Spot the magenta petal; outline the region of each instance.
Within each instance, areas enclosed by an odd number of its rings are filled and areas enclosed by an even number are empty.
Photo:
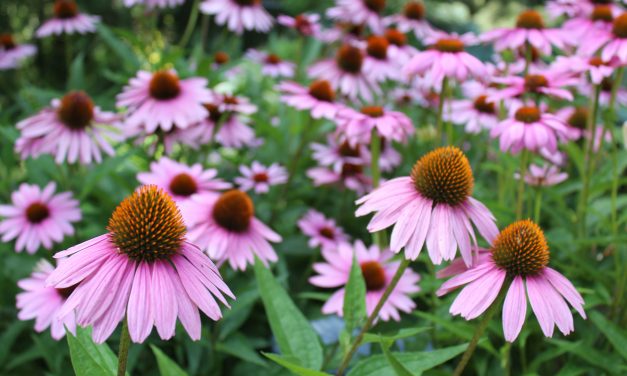
[[[176,293],[171,281],[176,272],[169,263],[159,261],[153,263],[152,274],[151,297],[152,310],[154,318],[155,325],[159,334],[162,339],[166,340],[170,338],[174,335],[176,323],[177,311]]]
[[[151,276],[150,265],[142,262],[138,265],[133,282],[128,304],[127,315],[129,333],[133,342],[140,343],[144,341],[150,333],[153,325],[153,320],[151,300],[150,294],[152,277]]]
[[[505,299],[503,307],[503,330],[506,341],[513,342],[519,334],[523,326],[526,314],[526,298],[523,277],[517,276],[512,282]]]
[[[543,332],[546,337],[552,337],[554,326],[554,320],[551,308],[545,300],[542,286],[538,281],[536,276],[526,277],[527,292],[532,309],[537,318]]]

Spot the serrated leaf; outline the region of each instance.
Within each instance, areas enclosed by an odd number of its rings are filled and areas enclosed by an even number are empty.
[[[157,365],[162,376],[187,376],[187,373],[178,366],[178,364],[162,352],[160,349],[153,345],[150,346],[153,352],[157,361]]]
[[[366,291],[366,287],[363,275],[355,254],[353,254],[353,259],[348,281],[345,288],[345,293],[343,305],[343,316],[344,318],[346,331],[350,334],[352,334],[354,329],[360,326],[362,322],[366,317],[366,304],[365,299]]]
[[[428,352],[410,352],[404,353],[392,352],[393,356],[407,369],[415,373],[419,373],[428,370],[446,362],[463,352],[466,348],[468,344],[464,344]],[[395,370],[388,362],[385,355],[374,355],[359,361],[348,374],[348,376],[396,376]]]
[[[596,311],[592,311],[590,314],[590,319],[606,337],[613,346],[618,353],[627,361],[627,338],[624,334],[624,330],[618,327],[612,322],[608,320],[602,315]]]
[[[286,292],[275,279],[270,270],[266,268],[260,260],[256,259],[254,268],[259,290],[272,332],[284,357],[294,357],[300,365],[312,369],[320,369],[323,361],[323,351],[317,335],[305,317],[295,305]]]
[[[295,374],[301,376],[331,376],[330,374],[316,370],[311,369],[303,367],[277,354],[267,353],[262,353],[263,355],[278,364],[291,371]]]
[[[85,329],[77,327],[75,336],[68,332],[67,335],[67,341],[69,346],[72,365],[77,376],[108,376],[117,374],[117,358],[106,343],[100,344],[95,344],[91,338],[91,329]]]

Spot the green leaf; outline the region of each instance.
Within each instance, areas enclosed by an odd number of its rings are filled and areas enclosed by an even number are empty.
[[[153,352],[157,361],[157,365],[162,376],[187,376],[187,373],[183,370],[171,359],[160,350],[160,349],[153,345],[150,346]]]
[[[567,352],[573,354],[600,369],[604,369],[612,375],[619,374],[618,367],[621,364],[617,357],[613,357],[609,354],[600,352],[582,341],[574,342],[565,341],[563,340],[553,339],[548,342],[554,345],[565,348]]]
[[[343,307],[343,315],[345,323],[345,329],[351,336],[355,328],[359,327],[366,316],[366,301],[365,303],[366,287],[360,265],[357,260],[355,254],[353,254],[353,260],[348,281],[345,288],[345,293]]]
[[[91,329],[85,329],[77,327],[75,336],[68,332],[67,335],[67,341],[69,346],[72,365],[77,376],[108,376],[117,374],[117,358],[106,343],[100,344],[95,344],[91,338]]]
[[[385,357],[389,364],[392,368],[397,376],[415,376],[399,361],[389,350],[390,343],[386,344],[385,340],[381,339],[381,348]]]
[[[84,68],[84,55],[81,53],[76,56],[71,65],[67,85],[67,90],[76,90],[85,89],[84,84],[84,79],[85,75]]]
[[[28,323],[21,321],[17,321],[11,325],[4,331],[0,337],[0,364],[5,364],[5,360],[11,349],[16,339],[20,334],[26,327]]]
[[[264,367],[268,366],[267,365],[266,361],[258,355],[258,353],[252,346],[246,337],[238,333],[236,333],[223,342],[218,342],[216,345],[216,350],[236,357],[248,362]]]
[[[272,332],[276,339],[281,352],[287,357],[294,357],[303,367],[314,369],[320,369],[323,361],[323,351],[317,335],[305,317],[298,309],[285,291],[279,284],[271,273],[260,260],[256,259],[254,268],[259,290]]]
[[[107,27],[102,23],[98,23],[97,31],[100,37],[117,56],[130,67],[135,68],[139,66],[139,62],[135,54],[131,48],[121,40]]]
[[[411,369],[414,374],[428,370],[446,362],[466,350],[467,344],[463,344],[457,346],[426,352],[391,353],[400,364],[406,369]],[[348,376],[396,376],[395,370],[389,363],[384,355],[373,355],[358,362],[348,374]]]
[[[296,374],[300,376],[330,376],[330,374],[323,372],[303,367],[281,356],[276,354],[268,353],[263,352],[262,354],[266,357]]]
[[[362,343],[378,342],[382,339],[385,341],[393,342],[397,340],[402,339],[413,336],[431,329],[430,327],[418,327],[414,328],[403,328],[399,330],[396,334],[386,335],[380,335],[369,333],[365,333]]]
[[[612,322],[606,319],[603,315],[596,311],[592,311],[590,314],[590,319],[606,337],[616,350],[623,358],[627,360],[627,338],[624,334],[624,329],[619,328]]]

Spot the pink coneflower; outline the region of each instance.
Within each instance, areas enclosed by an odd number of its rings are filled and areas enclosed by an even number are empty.
[[[549,0],[546,5],[546,10],[549,15],[550,19],[556,19],[560,17],[564,16],[568,18],[572,18],[577,16],[581,14],[583,10],[581,5],[582,1],[580,0]]]
[[[464,51],[464,46],[469,43],[473,43],[476,39],[469,33],[459,36],[453,34],[437,33],[425,40],[430,47],[428,50],[417,53],[403,68],[403,73],[408,76],[419,75],[425,75],[430,86],[436,88],[440,88],[445,77],[462,82],[466,80],[470,77],[483,81],[487,78],[487,70],[484,64],[480,60]]]
[[[590,140],[591,134],[588,129],[589,110],[585,107],[566,107],[556,112],[555,115],[560,119],[567,124],[569,132],[569,139],[576,140],[583,138]],[[593,151],[597,153],[603,141],[610,142],[612,141],[612,135],[602,124],[598,124],[595,128],[595,132],[593,144]]]
[[[552,337],[555,324],[565,336],[574,330],[573,318],[566,301],[584,318],[583,299],[568,279],[548,266],[550,253],[542,230],[534,223],[528,220],[522,220],[507,226],[495,239],[489,252],[480,258],[476,266],[465,271],[444,283],[437,292],[440,297],[466,284],[449,309],[452,315],[460,315],[467,320],[475,319],[492,305],[502,288],[508,288],[503,305],[503,328],[505,339],[512,343],[517,337],[524,323],[527,309],[527,298],[545,336]],[[509,287],[503,285],[511,282]]]
[[[420,1],[411,1],[406,3],[401,14],[392,15],[384,19],[384,24],[389,25],[395,24],[400,31],[404,33],[413,32],[418,40],[420,40],[432,34],[434,30],[426,19],[426,10],[424,4]]]
[[[329,251],[336,251],[339,245],[348,241],[349,239],[342,228],[337,225],[335,220],[327,218],[321,213],[311,208],[297,223],[299,228],[305,235],[309,237],[308,246],[312,248],[320,247],[322,250]]]
[[[319,80],[311,83],[308,89],[295,82],[289,81],[283,81],[277,87],[282,93],[281,99],[288,105],[299,110],[309,110],[312,118],[316,119],[325,118],[329,120],[335,119],[336,114],[342,108],[335,101],[335,92],[330,83],[325,80]]]
[[[102,151],[108,155],[114,155],[114,151],[109,141],[118,141],[123,138],[118,116],[114,113],[101,111],[93,102],[89,96],[83,92],[70,92],[61,99],[56,99],[51,102],[51,106],[43,109],[38,114],[19,122],[16,127],[21,131],[21,135],[16,144],[16,148],[23,158],[30,156],[35,157],[42,154],[51,154],[55,156],[55,161],[60,164],[64,162],[88,164],[94,162],[100,163],[102,159]]]
[[[22,61],[36,54],[37,50],[36,46],[29,44],[17,44],[11,34],[0,34],[0,70],[4,70],[13,69],[19,67]]]
[[[195,164],[190,166],[177,162],[166,157],[163,157],[159,160],[150,164],[150,172],[140,172],[137,176],[138,181],[144,185],[155,185],[161,188],[172,197],[175,201],[179,202],[187,199],[194,194],[198,193],[219,191],[230,188],[232,184],[216,178],[218,171],[215,169],[205,169],[199,164]]]
[[[383,24],[381,16],[385,8],[386,0],[336,0],[336,4],[334,7],[327,9],[327,16],[333,19],[354,24],[365,24],[375,33],[381,33],[383,30]]]
[[[594,32],[590,32],[589,35],[585,36],[579,45],[579,53],[585,56],[591,56],[600,50],[600,56],[603,61],[611,61],[616,58],[622,64],[627,64],[627,12],[623,12],[613,19],[611,30],[607,30],[599,29]]]
[[[36,30],[36,36],[40,38],[46,37],[51,35],[70,34],[78,33],[81,34],[96,32],[96,25],[100,19],[98,16],[93,16],[79,12],[76,2],[72,0],[56,0],[53,7],[54,16],[45,22]]]
[[[50,251],[54,243],[60,243],[66,235],[74,235],[74,230],[72,223],[81,220],[81,213],[78,202],[72,196],[72,192],[62,192],[55,195],[56,184],[51,182],[43,189],[35,185],[21,184],[18,190],[12,192],[12,205],[0,205],[0,215],[6,218],[0,222],[0,232],[4,243],[16,238],[15,251],[20,252],[24,250],[33,255],[42,245]]]
[[[377,84],[365,74],[363,69],[364,59],[364,54],[359,48],[348,44],[344,44],[339,49],[334,59],[323,60],[314,64],[309,68],[308,73],[311,77],[329,81],[333,87],[351,99],[361,98],[368,102],[372,101],[373,97],[373,93],[380,94],[381,90]]]
[[[194,77],[181,80],[174,70],[163,70],[152,73],[145,71],[139,71],[136,77],[132,78],[129,83],[117,97],[117,107],[127,107],[125,126],[132,129],[140,129],[150,134],[158,129],[168,131],[176,127],[181,128],[186,128],[200,121],[208,115],[207,111],[202,104],[211,100],[211,93],[207,87],[207,80],[199,77]]]
[[[343,163],[339,169],[324,167],[315,167],[307,170],[306,175],[313,180],[313,186],[338,185],[343,188],[346,188],[355,192],[359,195],[362,195],[366,192],[372,189],[372,181],[364,172],[364,166],[360,164]]]
[[[406,142],[409,136],[413,134],[415,130],[411,120],[404,113],[396,111],[392,111],[380,106],[366,106],[357,111],[348,107],[340,111],[336,117],[336,122],[338,126],[338,132],[346,136],[350,144],[356,144],[360,143],[369,144],[373,129],[383,138],[400,142]]]
[[[74,313],[67,314],[62,320],[58,319],[58,314],[68,297],[74,291],[74,286],[62,289],[57,289],[46,285],[46,280],[55,268],[46,260],[40,260],[30,277],[18,281],[18,286],[24,291],[19,293],[16,297],[16,306],[19,311],[17,316],[19,320],[27,321],[35,318],[35,332],[42,332],[50,326],[52,338],[56,340],[63,338],[67,329],[70,333],[75,334],[76,326]]]
[[[366,146],[362,144],[351,145],[347,140],[340,142],[337,137],[330,135],[327,138],[327,144],[314,143],[310,144],[313,151],[312,156],[321,166],[330,166],[336,171],[341,171],[343,165],[347,163],[357,165],[364,165],[368,163],[367,154],[368,152]]]
[[[360,266],[366,287],[366,311],[369,316],[381,298],[383,293],[387,288],[400,265],[399,261],[391,261],[393,254],[388,250],[380,250],[378,246],[373,245],[368,248],[360,241],[356,241],[353,245],[344,242],[336,249],[323,249],[322,253],[325,263],[314,263],[313,268],[319,274],[310,278],[310,283],[316,286],[326,288],[340,288],[327,301],[322,308],[323,314],[336,314],[342,317],[346,282],[348,282],[354,256]],[[384,304],[377,318],[386,321],[391,320],[400,321],[399,311],[409,313],[415,308],[415,304],[409,296],[420,291],[418,284],[421,277],[410,269],[406,269],[402,275],[398,283]]]
[[[534,10],[526,10],[519,14],[514,28],[498,28],[485,33],[479,38],[485,42],[494,42],[494,48],[498,51],[509,49],[515,50],[528,44],[536,48],[545,55],[551,55],[553,45],[561,49],[565,49],[565,44],[566,36],[563,30],[559,29],[545,28],[543,17],[540,13]]]
[[[499,121],[496,103],[488,100],[488,91],[485,86],[477,82],[472,81],[463,84],[462,87],[466,99],[451,100],[450,104],[446,105],[443,114],[443,118],[456,124],[464,125],[465,131],[472,134],[476,134],[485,129],[489,130],[495,126]]]
[[[590,33],[599,30],[607,32],[611,31],[613,18],[613,7],[609,4],[596,4],[589,16],[585,16],[575,17],[566,21],[562,27],[569,35],[572,40],[571,45],[578,46],[581,41],[581,38],[586,36]]]
[[[200,5],[201,12],[215,16],[215,22],[219,25],[224,25],[230,30],[238,34],[242,34],[246,30],[254,30],[260,32],[268,32],[271,28],[273,24],[272,16],[265,10],[261,3],[261,0],[205,0]]]
[[[556,185],[564,181],[568,178],[568,174],[565,172],[560,172],[557,166],[551,165],[539,166],[531,163],[528,170],[524,175],[524,179],[527,184],[533,186],[541,186],[543,187]],[[520,179],[520,173],[515,173],[514,176],[516,179]]]
[[[361,41],[363,38],[365,29],[363,24],[354,24],[347,22],[337,22],[330,28],[321,30],[321,32],[315,37],[326,44],[332,44],[336,42],[348,43],[350,44]]]
[[[161,8],[172,8],[182,4],[186,1],[184,0],[124,0],[124,5],[127,7],[131,7],[135,5],[145,5],[148,9]]]
[[[600,57],[594,56],[590,58],[586,58],[579,56],[572,56],[570,57],[558,56],[552,67],[554,71],[564,74],[580,75],[585,73],[589,73],[589,78],[591,82],[598,85],[606,78],[611,77],[616,66],[613,62],[604,62]]]
[[[406,35],[394,28],[389,28],[385,30],[384,36],[387,40],[389,44],[388,48],[388,52],[391,60],[395,62],[398,70],[404,66],[410,59],[418,53],[417,49],[410,45],[408,43]],[[402,78],[400,72],[397,76],[398,79]]]
[[[556,152],[558,138],[563,139],[568,139],[570,134],[569,130],[565,123],[553,114],[545,112],[540,108],[532,105],[516,108],[516,105],[512,109],[513,115],[497,124],[490,132],[491,138],[499,138],[500,144],[500,148],[503,152],[510,151],[515,154],[524,149],[535,152],[542,148],[546,148],[550,152]]]
[[[245,270],[248,264],[252,265],[256,256],[264,263],[277,261],[277,256],[270,242],[280,242],[282,238],[254,216],[254,203],[245,192],[238,190],[230,190],[220,195],[209,193],[195,195],[180,207],[189,230],[189,239],[199,245],[209,256],[220,264],[227,261],[234,270]]]
[[[399,63],[393,59],[389,53],[389,40],[383,36],[371,36],[366,40],[365,51],[363,69],[364,73],[374,81],[380,82],[387,80],[393,80],[400,79]]]
[[[500,90],[496,90],[487,98],[492,102],[498,102],[507,98],[514,98],[526,93],[538,95],[544,95],[560,99],[571,101],[573,100],[573,94],[568,90],[563,87],[568,86],[573,86],[577,84],[578,80],[576,77],[556,71],[544,71],[540,72],[532,72],[522,77],[517,76],[499,77],[493,78],[493,82],[506,86]]]
[[[320,16],[317,14],[308,14],[304,13],[293,17],[286,15],[279,15],[277,18],[277,22],[282,25],[289,28],[296,30],[300,34],[304,36],[311,36],[316,37],[320,32],[320,27],[319,22]]]
[[[253,161],[250,167],[243,165],[241,165],[239,169],[242,176],[234,178],[234,180],[242,191],[254,190],[256,194],[267,193],[269,190],[270,186],[283,184],[287,181],[288,177],[286,169],[278,164],[274,163],[267,167],[256,161]]]
[[[77,324],[81,326],[93,326],[92,337],[95,343],[103,343],[126,316],[130,338],[137,343],[143,342],[155,326],[161,339],[170,339],[175,333],[177,316],[192,339],[199,340],[201,335],[201,322],[198,308],[214,321],[222,317],[216,298],[228,306],[223,294],[235,298],[223,281],[217,268],[196,246],[186,240],[186,229],[178,207],[168,194],[156,186],[142,186],[131,195],[122,201],[110,218],[107,233],[94,238],[56,254],[55,258],[66,258],[47,279],[47,284],[59,289],[75,286],[74,290],[62,307],[59,319],[75,311]]]
[[[470,164],[462,151],[455,147],[441,147],[427,154],[417,161],[412,170],[411,176],[396,178],[382,184],[378,189],[356,201],[359,206],[355,216],[361,216],[376,212],[368,226],[369,232],[377,232],[394,225],[390,245],[391,251],[398,252],[405,247],[405,258],[414,260],[418,257],[425,242],[431,259],[434,264],[439,264],[444,260],[452,260],[455,256],[458,246],[466,265],[473,265],[471,240],[476,246],[476,240],[472,222],[486,240],[492,241],[498,232],[493,215],[482,203],[471,197],[474,181]]]
[[[601,81],[600,85],[601,89],[599,99],[599,103],[604,106],[609,106],[612,96],[612,92],[614,85],[618,84],[619,86],[616,90],[615,105],[619,108],[622,106],[627,106],[627,89],[620,83],[615,82],[615,78],[611,77],[606,77]],[[592,97],[594,92],[594,87],[588,83],[584,83],[580,86],[579,91],[584,96]]]
[[[209,115],[202,122],[207,129],[205,134],[211,139],[215,133],[215,140],[224,146],[229,147],[240,148],[246,146],[254,146],[258,144],[254,130],[249,126],[250,120],[247,116],[257,112],[257,107],[250,103],[248,98],[216,93],[212,96],[212,100],[204,105]]]
[[[400,154],[393,146],[392,142],[384,138],[380,138],[380,144],[379,167],[382,172],[389,172],[401,164],[402,160],[402,156]],[[367,152],[368,163],[370,163],[371,156],[369,149]]]
[[[250,49],[246,54],[247,57],[261,66],[261,74],[273,77],[293,77],[295,72],[295,64],[281,59],[277,54],[267,53],[253,49]]]

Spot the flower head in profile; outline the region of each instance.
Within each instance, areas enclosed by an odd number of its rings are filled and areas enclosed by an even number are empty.
[[[590,33],[582,39],[580,45],[578,52],[585,56],[592,56],[600,51],[600,58],[604,61],[610,62],[615,59],[622,64],[627,64],[627,11],[623,11],[620,15],[616,16],[613,20],[611,29],[599,29]]]
[[[16,150],[24,160],[29,157],[36,157],[42,154],[50,154],[54,156],[56,163],[60,164],[64,162],[73,163],[89,164],[93,162],[100,163],[102,159],[102,153],[112,156],[115,152],[110,142],[123,140],[122,129],[119,116],[113,113],[102,111],[87,94],[81,91],[75,91],[67,94],[60,99],[55,99],[51,102],[51,106],[43,109],[37,114],[21,121],[16,125],[21,133],[16,145]]]
[[[571,282],[558,272],[548,266],[550,254],[546,239],[541,229],[530,220],[522,220],[509,225],[497,236],[488,252],[481,252],[477,265],[470,269],[464,270],[460,263],[450,265],[456,270],[444,270],[444,275],[459,274],[443,283],[436,293],[441,296],[465,285],[451,306],[450,314],[459,315],[468,320],[478,317],[494,303],[501,289],[507,289],[503,306],[503,328],[505,339],[509,342],[513,342],[520,332],[525,320],[528,300],[545,336],[552,337],[555,324],[565,336],[574,330],[573,318],[566,301],[585,319],[583,308],[584,301]]]
[[[279,15],[277,18],[277,22],[282,25],[288,28],[296,30],[300,35],[305,36],[311,36],[315,37],[319,35],[320,31],[320,23],[319,25],[320,15],[313,13],[304,13],[293,17],[286,15]]]
[[[19,44],[16,42],[11,34],[5,33],[0,35],[0,70],[6,70],[18,68],[22,62],[24,60],[36,54],[37,50],[36,46],[29,44]]]
[[[364,172],[364,164],[342,163],[339,168],[333,167],[314,167],[307,170],[306,175],[313,180],[313,185],[316,186],[334,185],[351,190],[361,195],[372,189],[372,180]]]
[[[333,120],[338,112],[342,107],[336,102],[336,94],[330,82],[325,80],[318,80],[312,82],[309,87],[303,87],[298,83],[290,81],[283,81],[277,86],[282,94],[281,98],[287,105],[300,110],[309,110],[312,118],[316,119],[325,118],[329,120]]]
[[[557,166],[551,165],[539,166],[535,164],[530,164],[528,171],[524,174],[524,179],[526,183],[532,186],[538,186],[543,187],[556,185],[564,181],[568,178],[568,174],[565,172],[560,172]],[[520,174],[516,173],[515,178],[520,180]]]
[[[410,136],[414,133],[415,129],[410,119],[404,113],[387,109],[381,106],[365,106],[358,111],[348,107],[340,111],[336,117],[336,122],[338,126],[338,132],[344,136],[352,146],[359,143],[369,144],[373,129],[382,138],[399,142],[406,142]]]
[[[258,194],[267,193],[271,186],[287,183],[288,178],[288,174],[285,168],[275,162],[269,166],[265,166],[256,161],[253,161],[250,167],[243,165],[241,165],[239,169],[241,176],[235,178],[234,180],[242,191],[254,190],[254,192]]]
[[[388,27],[383,35],[388,42],[388,53],[391,59],[395,64],[397,68],[398,74],[396,77],[399,81],[403,79],[401,72],[402,72],[402,67],[414,56],[418,53],[417,49],[409,44],[408,40],[406,35],[397,29]]]
[[[142,5],[146,6],[146,8],[150,9],[159,8],[163,9],[168,8],[172,8],[183,4],[186,0],[124,0],[123,4],[127,7],[131,7],[137,5]]]
[[[6,218],[0,222],[0,233],[4,243],[16,238],[15,251],[20,252],[24,250],[31,254],[35,253],[42,245],[50,251],[54,243],[60,243],[66,235],[74,235],[73,223],[82,219],[78,201],[74,199],[71,192],[63,192],[55,194],[56,184],[51,182],[42,189],[38,185],[21,184],[18,190],[12,193],[12,205],[0,205],[0,216]]]
[[[382,14],[386,5],[386,0],[336,0],[336,5],[327,10],[327,16],[333,19],[354,24],[362,24],[366,25],[375,33],[381,33],[383,30],[383,23]]]
[[[321,213],[313,209],[309,209],[305,214],[298,222],[298,227],[309,239],[308,244],[310,248],[314,248],[319,247],[323,250],[335,251],[340,244],[347,242],[349,239],[342,228],[338,226],[335,220],[326,217]]]
[[[76,33],[81,34],[96,32],[96,26],[100,19],[99,17],[86,14],[79,12],[78,6],[74,0],[55,0],[53,7],[53,17],[42,24],[36,31],[36,36],[40,38],[46,37],[51,35],[72,34]]]
[[[214,16],[216,24],[225,26],[230,30],[238,34],[242,34],[246,30],[252,30],[260,32],[267,32],[272,28],[273,22],[273,18],[264,8],[261,0],[204,0],[200,5],[201,12]]]
[[[493,82],[504,85],[503,89],[497,90],[493,90],[493,93],[487,98],[492,102],[498,102],[504,99],[519,97],[524,94],[528,94],[541,95],[569,101],[573,101],[573,94],[564,87],[569,86],[577,85],[578,79],[571,75],[556,71],[545,71],[543,72],[531,72],[523,77],[515,76],[511,76],[499,78],[493,78]]]
[[[271,77],[293,77],[295,72],[296,67],[294,63],[284,60],[276,54],[272,53],[267,53],[259,50],[251,49],[246,54],[247,57],[261,66],[261,74]]]
[[[75,287],[58,314],[61,319],[75,313],[77,324],[83,327],[93,325],[92,337],[95,343],[102,343],[108,338],[120,322],[126,317],[129,333],[133,342],[141,343],[149,336],[154,324],[160,337],[166,341],[175,334],[177,317],[192,339],[197,341],[201,335],[201,321],[198,309],[213,320],[219,320],[222,315],[216,299],[228,306],[224,295],[234,298],[215,265],[194,244],[187,242],[185,225],[177,206],[168,194],[158,187],[152,185],[141,187],[121,202],[110,218],[107,233],[55,254],[55,258],[67,258],[47,277],[47,284],[58,289]]]
[[[524,149],[535,152],[541,149],[545,148],[550,152],[555,152],[557,148],[558,139],[568,139],[570,134],[569,130],[564,122],[554,115],[546,112],[540,107],[533,105],[524,105],[520,106],[513,106],[511,111],[513,115],[497,124],[490,132],[491,138],[499,138],[500,148],[503,152],[510,151],[515,154]]]
[[[76,323],[74,314],[70,313],[61,320],[57,318],[62,306],[73,291],[75,286],[59,289],[52,287],[46,285],[46,280],[55,268],[47,261],[42,258],[37,264],[32,274],[27,278],[18,281],[18,285],[23,291],[16,296],[16,306],[18,310],[18,319],[23,321],[35,319],[35,332],[42,332],[50,327],[52,339],[59,340],[65,336],[66,330],[75,335]]]
[[[395,25],[398,30],[404,33],[413,32],[419,41],[435,32],[433,28],[426,19],[426,9],[424,4],[420,1],[408,1],[403,8],[402,13],[393,15],[385,18],[383,22],[387,25]]]
[[[248,124],[252,121],[248,116],[257,112],[257,108],[248,98],[229,94],[212,93],[211,100],[203,105],[209,114],[201,122],[205,129],[205,137],[209,142],[215,137],[215,141],[226,147],[240,148],[246,146],[256,146],[259,142],[255,136],[255,132]]]
[[[189,230],[189,236],[192,241],[200,246],[209,256],[221,264],[227,260],[234,270],[245,270],[248,264],[252,265],[256,256],[264,263],[277,261],[277,256],[270,242],[280,242],[282,238],[254,216],[255,212],[254,204],[250,197],[245,192],[238,190],[230,190],[221,194],[209,193],[194,195],[180,207]]]
[[[180,79],[174,70],[161,70],[153,73],[145,71],[139,71],[136,77],[130,79],[129,83],[117,97],[117,107],[127,107],[125,123],[129,136],[144,132],[150,134],[160,129],[167,132],[175,128],[186,128],[200,121],[207,116],[207,111],[203,105],[211,99],[211,93],[207,87],[207,80],[199,77]]]
[[[369,232],[377,232],[394,225],[392,232],[390,247],[392,251],[397,253],[404,248],[406,259],[416,260],[425,243],[430,257],[434,264],[439,264],[444,260],[452,260],[455,256],[458,247],[466,265],[473,265],[472,243],[477,244],[473,223],[487,241],[492,241],[498,232],[493,215],[484,205],[471,196],[474,184],[474,180],[469,162],[461,150],[455,147],[442,147],[429,152],[417,161],[412,170],[411,176],[395,178],[384,183],[371,193],[355,201],[360,206],[356,212],[356,216],[361,216],[376,212],[368,226]]]
[[[588,107],[566,107],[557,111],[555,115],[567,124],[569,133],[569,139],[574,140],[579,140],[584,139],[589,141],[592,136],[591,132],[588,130],[589,112]],[[611,142],[612,138],[611,132],[601,124],[597,124],[594,134],[593,149],[596,153],[604,142]]]
[[[370,77],[373,81],[380,82],[388,80],[396,80],[401,78],[399,63],[398,60],[394,59],[390,51],[390,43],[385,36],[380,36],[372,35],[367,38],[365,44],[364,64],[363,67],[365,74]]]
[[[612,4],[604,3],[592,4],[592,8],[588,14],[582,14],[579,16],[569,19],[563,24],[562,29],[570,36],[569,41],[571,45],[578,46],[582,39],[586,37],[591,33],[599,31],[609,32],[612,28],[612,23],[615,11],[618,11],[618,16],[620,14],[620,10]]]
[[[164,157],[159,160],[151,163],[149,172],[142,172],[137,175],[139,182],[145,185],[155,185],[161,188],[167,193],[176,201],[182,201],[187,199],[194,194],[198,193],[219,191],[230,188],[231,184],[220,179],[216,178],[217,174],[217,170],[213,169],[204,169],[200,164],[196,164],[189,166]]]
[[[494,101],[488,100],[488,88],[484,85],[475,81],[471,81],[462,84],[462,90],[464,93],[464,98],[451,100],[445,107],[443,114],[443,118],[456,124],[464,125],[466,132],[476,134],[485,129],[489,130],[495,126],[499,121],[497,110],[497,106]]]
[[[351,145],[348,141],[339,141],[337,137],[330,135],[328,135],[326,144],[314,143],[311,144],[312,156],[321,166],[329,166],[337,171],[341,171],[343,164],[347,163],[359,165],[363,165],[368,163],[367,154],[368,152],[366,146],[362,144]]]
[[[327,301],[322,308],[322,312],[326,314],[336,314],[342,317],[345,292],[345,286],[348,281],[354,257],[360,266],[366,287],[366,311],[369,316],[381,298],[400,265],[400,261],[391,261],[393,253],[386,249],[382,250],[374,244],[368,248],[360,241],[356,241],[353,245],[344,242],[336,249],[323,249],[322,254],[325,262],[314,264],[313,268],[318,274],[309,279],[310,283],[316,286],[324,288],[340,288]],[[398,283],[384,304],[377,318],[386,321],[393,320],[400,321],[400,312],[409,313],[416,307],[410,296],[420,291],[418,284],[421,277],[409,267],[402,275]]]
[[[617,65],[615,62],[609,62],[603,61],[600,57],[596,56],[588,58],[574,55],[569,57],[558,56],[552,67],[556,72],[560,72],[563,74],[577,75],[588,74],[590,82],[596,85],[600,84],[605,78],[610,78],[612,75]]]
[[[550,28],[545,27],[544,19],[538,11],[532,10],[525,10],[518,15],[515,27],[511,28],[498,28],[487,32],[481,35],[481,40],[485,42],[494,42],[494,46],[497,51],[501,51],[507,49],[515,50],[527,44],[536,48],[545,55],[550,55],[552,51],[552,45],[561,49],[565,48],[566,35],[563,30]]]
[[[444,77],[462,82],[471,77],[481,81],[485,80],[488,74],[486,67],[480,60],[465,51],[465,46],[476,42],[476,38],[471,34],[468,33],[463,35],[449,34],[438,32],[425,39],[426,44],[430,46],[426,51],[422,51],[416,54],[403,68],[403,73],[407,76],[425,76],[430,86],[434,88],[440,88]]]

